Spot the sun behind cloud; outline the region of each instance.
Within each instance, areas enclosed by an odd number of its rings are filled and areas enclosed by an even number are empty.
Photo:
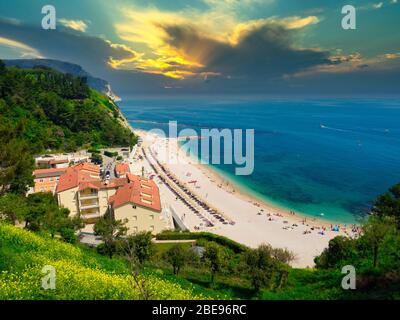
[[[274,17],[245,21],[241,21],[230,13],[221,11],[221,5],[216,8],[208,11],[200,11],[192,9],[188,9],[178,12],[161,11],[155,7],[147,8],[124,8],[122,12],[124,19],[114,24],[115,32],[122,41],[133,47],[139,44],[147,48],[138,56],[119,61],[114,59],[110,60],[110,66],[116,69],[136,70],[149,73],[158,74],[177,79],[184,79],[190,77],[204,77],[204,73],[220,77],[221,71],[211,68],[208,63],[213,52],[213,47],[221,48],[225,46],[234,49],[250,33],[269,25],[279,27],[285,30],[301,29],[313,24],[317,24],[321,20],[315,16],[294,16],[282,18]],[[225,6],[237,5],[236,1],[224,3]],[[196,45],[196,38],[198,43],[203,42],[203,46]]]
[[[87,30],[88,26],[89,25],[85,22],[81,20],[70,20],[62,18],[58,20],[62,25],[66,27],[77,31],[84,32]]]

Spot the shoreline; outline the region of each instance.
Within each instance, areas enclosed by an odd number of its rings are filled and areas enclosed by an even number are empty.
[[[301,212],[296,212],[292,209],[281,206],[278,205],[251,193],[251,190],[247,190],[238,183],[234,181],[226,174],[217,169],[210,164],[203,164],[193,155],[189,156],[185,154],[184,156],[191,159],[188,161],[195,161],[195,163],[191,163],[204,173],[210,181],[214,182],[227,192],[247,202],[251,205],[255,205],[265,211],[276,211],[277,214],[282,216],[287,219],[298,223],[307,222],[321,228],[331,228],[331,226],[338,226],[341,228],[345,229],[352,225],[359,226],[357,223],[345,223],[311,216]],[[185,153],[185,151],[180,148],[178,153]],[[140,132],[146,133],[145,129]],[[290,214],[290,212],[294,212],[294,214]]]
[[[351,223],[346,223],[339,221],[325,219],[322,217],[316,217],[303,212],[299,212],[289,208],[281,206],[266,199],[259,195],[252,193],[252,190],[247,190],[237,182],[232,180],[229,175],[214,167],[210,164],[203,164],[193,155],[188,156],[183,149],[179,146],[179,153],[190,160],[196,162],[191,164],[195,166],[203,172],[210,180],[214,180],[224,190],[238,197],[252,205],[258,205],[262,209],[272,211],[274,211],[288,219],[293,220],[297,223],[305,221],[313,224],[319,227],[327,228],[331,228],[332,225],[342,228],[349,228],[349,226],[359,226],[357,222]],[[138,135],[145,136],[148,132],[146,129],[136,129],[132,127],[128,120],[126,122],[134,133]],[[294,212],[296,214],[290,214],[290,212]]]
[[[193,164],[202,170],[206,171],[208,175],[209,175],[226,191],[254,205],[259,205],[261,209],[275,211],[287,218],[292,220],[296,220],[296,222],[301,222],[305,220],[310,222],[321,227],[330,227],[330,225],[337,225],[343,228],[349,225],[342,222],[325,219],[322,218],[312,217],[304,213],[299,212],[295,212],[295,214],[290,214],[289,212],[294,210],[276,204],[268,201],[259,197],[246,190],[241,186],[233,181],[228,177],[218,171],[210,165],[202,164]],[[228,180],[228,185],[225,184]],[[358,225],[355,222],[354,225]]]

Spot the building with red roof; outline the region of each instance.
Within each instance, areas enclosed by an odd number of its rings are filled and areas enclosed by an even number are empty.
[[[66,172],[67,168],[55,168],[53,169],[38,169],[33,172],[34,178],[34,184],[33,191],[34,193],[41,192],[50,192],[54,193],[56,189],[59,180],[62,175]]]
[[[150,231],[156,233],[168,227],[170,223],[166,217],[162,214],[162,210],[159,190],[155,182],[129,173],[125,177],[102,181],[97,174],[97,169],[84,163],[67,169],[65,173],[60,177],[56,192],[59,205],[69,209],[72,216],[78,215],[83,218],[86,223],[93,223],[100,217],[108,213],[113,214],[116,219],[128,219],[127,227],[131,233],[139,231]]]
[[[162,210],[159,190],[158,187],[153,180],[149,180],[132,174],[128,174],[128,183],[118,189],[114,196],[110,197],[110,207],[115,218],[119,220],[128,219],[127,226],[130,233],[135,233],[141,231],[150,231],[155,234],[161,232],[169,227],[169,223],[168,218],[163,215]]]
[[[121,178],[126,176],[126,174],[130,172],[129,164],[127,163],[117,163],[115,166],[115,173],[116,177]]]

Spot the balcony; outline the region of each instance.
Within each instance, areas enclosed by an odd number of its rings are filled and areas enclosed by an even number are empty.
[[[81,205],[80,209],[81,211],[84,210],[99,208],[99,205],[97,204],[93,204],[89,205]]]
[[[85,219],[89,219],[98,218],[101,216],[99,210],[98,205],[97,207],[82,209],[81,207],[80,214],[81,218]]]
[[[98,192],[96,191],[89,192],[85,191],[81,191],[79,194],[79,198],[82,200],[93,199],[97,199],[98,197]]]
[[[80,195],[80,199],[83,200],[97,199],[98,197],[98,195],[96,194],[92,194],[94,195]]]
[[[99,212],[93,212],[95,213],[91,213],[85,214],[87,213],[81,213],[81,218],[85,220],[89,219],[93,219],[100,218],[101,216]]]
[[[81,199],[80,204],[80,210],[83,210],[97,208],[99,207],[99,203],[97,198],[95,199]]]

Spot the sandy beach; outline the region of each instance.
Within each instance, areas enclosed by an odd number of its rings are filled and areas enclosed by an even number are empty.
[[[302,267],[313,266],[313,259],[327,247],[329,240],[338,235],[354,236],[350,226],[340,226],[340,231],[332,231],[330,227],[337,225],[326,221],[308,218],[270,204],[253,197],[220,175],[207,165],[200,164],[188,155],[180,148],[177,139],[164,138],[141,130],[134,130],[143,140],[141,147],[137,151],[131,164],[131,172],[138,174],[144,174],[153,178],[159,186],[163,206],[175,212],[180,218],[188,229],[192,231],[206,231],[225,236],[251,247],[256,247],[263,243],[268,243],[274,247],[286,248],[294,253],[296,258],[292,265],[296,267]],[[197,205],[192,199],[198,199],[207,204],[207,208],[213,208],[213,213]],[[171,149],[179,151],[171,156]],[[192,195],[188,198],[185,192]]]

